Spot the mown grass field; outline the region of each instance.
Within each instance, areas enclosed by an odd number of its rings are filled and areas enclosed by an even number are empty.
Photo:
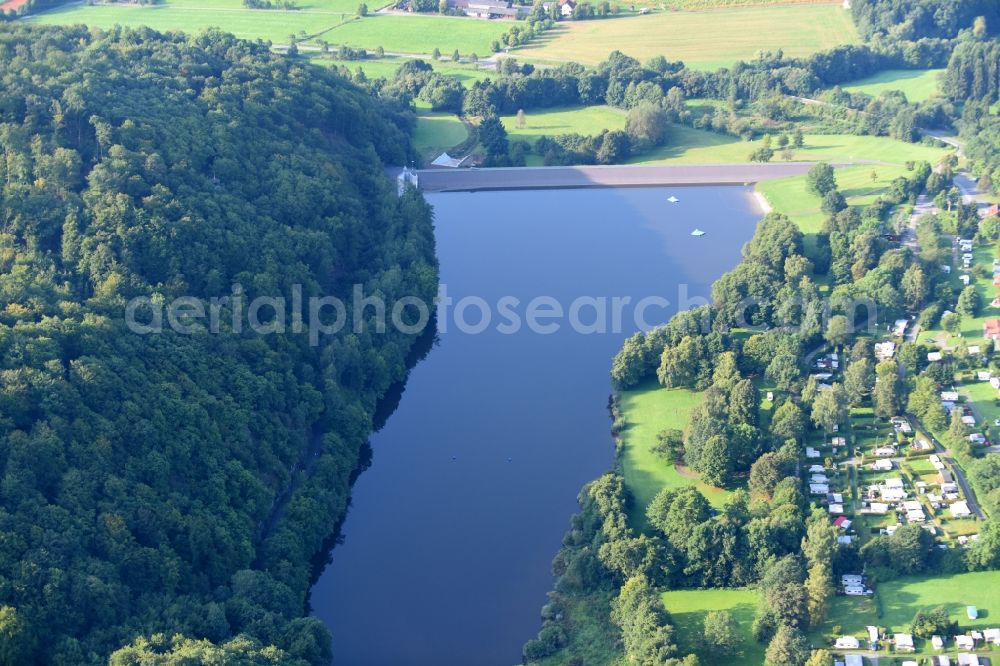
[[[489,55],[491,41],[498,38],[508,27],[504,22],[449,17],[381,15],[359,19],[354,16],[357,6],[356,0],[312,0],[307,8],[297,11],[244,9],[238,0],[211,0],[201,3],[191,0],[164,0],[163,4],[150,7],[73,4],[64,6],[22,20],[42,24],[82,24],[107,29],[115,25],[146,26],[162,31],[173,30],[195,33],[216,26],[241,38],[268,40],[278,44],[289,43],[289,35],[322,39],[332,44],[371,49],[381,46],[391,52],[431,54],[436,47],[448,54],[457,49],[464,54],[475,52],[481,56]]]
[[[576,133],[586,135],[599,134],[602,130],[624,129],[627,114],[622,110],[606,106],[590,106],[588,107],[567,107],[525,112],[525,126],[521,128],[517,127],[516,116],[512,115],[500,117],[511,139],[522,139],[532,143],[542,136],[553,136],[561,134]]]
[[[868,161],[902,164],[910,160],[926,160],[933,163],[945,153],[945,149],[919,144],[907,143],[884,137],[833,134],[829,135],[807,134],[804,138],[805,145],[799,149],[792,149],[792,161],[822,161],[837,162]],[[634,162],[644,164],[669,163],[684,163],[699,164],[747,162],[750,154],[759,146],[759,142],[749,142],[738,138],[683,126],[674,126],[665,146],[636,157]],[[774,161],[781,161],[780,151],[776,150]]]
[[[118,25],[130,27],[146,26],[161,31],[181,31],[195,33],[211,28],[220,28],[246,39],[261,39],[279,43],[288,43],[290,35],[312,35],[326,30],[353,16],[353,12],[344,15],[325,12],[233,9],[210,2],[208,7],[195,7],[183,2],[166,0],[163,4],[151,7],[66,5],[22,20],[30,23],[59,25],[82,24],[105,29]]]
[[[625,480],[635,500],[629,520],[636,530],[643,530],[646,524],[645,511],[649,503],[662,488],[669,486],[697,486],[713,505],[721,507],[729,496],[729,492],[701,483],[695,476],[682,474],[677,468],[651,449],[656,443],[656,435],[664,429],[684,429],[692,409],[701,401],[701,394],[687,389],[664,389],[652,380],[635,389],[621,392],[621,405],[627,426],[622,435],[624,445],[621,460]]]
[[[443,54],[450,55],[456,48],[463,56],[474,52],[481,57],[490,56],[490,43],[499,37],[511,26],[508,22],[437,16],[417,16],[381,15],[373,16],[338,27],[322,37],[331,43],[371,49],[381,45],[386,51],[395,52],[429,54],[437,47]]]
[[[907,632],[916,613],[920,610],[946,606],[951,617],[962,629],[1000,627],[1000,572],[992,571],[930,577],[912,577],[881,584],[877,592],[881,616],[877,615],[874,605],[862,599],[836,597],[826,623],[827,631],[835,625],[841,626],[845,635],[865,635],[865,626],[872,624],[888,628],[892,632]],[[967,618],[965,608],[971,604],[979,609],[979,620],[971,621]]]
[[[752,625],[758,601],[757,591],[748,589],[711,589],[707,590],[681,590],[664,592],[661,596],[665,607],[671,615],[675,626],[678,645],[682,654],[694,652],[698,655],[701,663],[707,666],[760,666],[764,661],[765,646],[756,642],[752,635]],[[735,653],[723,655],[713,654],[705,650],[702,639],[704,619],[709,611],[729,611],[738,623],[742,641]]]
[[[468,132],[466,127],[458,117],[453,114],[443,113],[426,113],[418,116],[413,139],[414,147],[423,155],[433,157],[440,153],[463,143],[468,137]]]
[[[930,70],[886,70],[869,77],[845,84],[840,87],[846,91],[854,93],[861,93],[876,96],[885,91],[894,90],[902,91],[910,102],[923,101],[937,95],[938,89],[938,79],[944,69],[934,69]]]
[[[819,232],[827,215],[821,211],[821,198],[807,190],[805,175],[763,182],[757,185],[756,189],[763,194],[775,211],[788,215],[806,234]],[[893,179],[907,173],[904,166],[865,165],[838,169],[836,175],[839,188],[850,206],[862,206],[871,204],[879,194],[885,191]],[[873,171],[878,176],[877,182],[872,180]]]
[[[538,40],[513,52],[518,58],[594,63],[604,60],[611,51],[619,50],[642,61],[659,54],[671,60],[682,60],[690,66],[700,69],[712,69],[731,65],[738,60],[753,58],[758,51],[782,49],[786,55],[803,56],[841,44],[858,42],[858,36],[849,15],[840,5],[792,5],[718,10],[702,12],[667,12],[635,17],[562,23]]]

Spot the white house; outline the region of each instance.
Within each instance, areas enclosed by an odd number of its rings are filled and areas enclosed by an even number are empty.
[[[874,502],[869,505],[870,513],[878,515],[884,515],[888,513],[889,509],[889,505],[885,503],[876,503]]]
[[[857,586],[863,585],[863,576],[859,574],[844,574],[841,578],[841,585],[848,586],[852,585]]]
[[[966,518],[971,516],[971,510],[966,501],[960,501],[953,504],[948,508],[953,518]]]
[[[1000,645],[1000,628],[991,628],[983,631],[983,636],[986,641],[995,645]]]
[[[931,640],[932,647],[936,650],[944,650],[944,639],[940,636],[933,636]]]
[[[971,636],[967,635],[961,635],[955,637],[956,647],[961,650],[971,650],[975,649],[975,640]]]
[[[980,381],[989,381],[992,377],[992,373],[988,371],[977,371],[977,379]]]
[[[871,465],[871,469],[875,471],[891,471],[893,468],[893,462],[889,459],[881,459],[876,461]]]
[[[961,422],[965,425],[970,426],[974,426],[976,423],[975,417],[971,415],[963,415],[961,418]]]
[[[829,487],[827,484],[819,483],[810,483],[810,495],[825,495],[829,493]]]
[[[842,504],[830,504],[828,508],[829,513],[833,515],[839,515],[844,513],[844,508]]]
[[[806,454],[807,458],[812,459],[816,459],[822,457],[819,451],[811,447],[806,447]]]
[[[941,361],[943,357],[942,352],[929,352],[927,355],[927,361],[932,362]]]
[[[881,490],[881,499],[886,502],[898,502],[903,500],[907,495],[906,491],[902,489],[889,488],[883,487]]]
[[[881,361],[890,359],[894,356],[896,345],[892,340],[874,344],[874,353],[876,358]]]
[[[853,636],[840,636],[835,643],[835,648],[840,649],[857,649],[861,646],[859,640]]]
[[[864,666],[865,662],[864,657],[860,655],[845,655],[845,666]]]
[[[960,666],[981,666],[981,661],[977,655],[968,653],[961,653],[957,655],[957,664]]]
[[[881,446],[873,450],[873,454],[877,457],[892,457],[897,455],[897,447],[891,445]]]
[[[957,402],[959,399],[959,394],[954,391],[942,391],[940,394],[941,400],[947,402]]]
[[[809,467],[809,473],[813,474],[825,472],[825,468],[822,465],[814,464]]]
[[[897,652],[911,652],[915,649],[913,637],[911,634],[894,634],[894,641]]]
[[[810,481],[813,483],[821,484],[829,482],[829,478],[824,474],[819,473],[815,474],[812,474]]]

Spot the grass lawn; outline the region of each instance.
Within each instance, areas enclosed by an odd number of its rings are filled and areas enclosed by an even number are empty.
[[[524,128],[518,128],[516,124],[516,116],[510,115],[501,118],[510,139],[522,139],[532,143],[542,136],[552,136],[560,134],[575,133],[586,135],[597,135],[604,129],[624,129],[626,115],[625,111],[605,106],[587,106],[585,107],[567,107],[539,110],[532,112],[526,111]]]
[[[631,525],[637,530],[643,530],[646,524],[645,511],[649,503],[662,488],[669,486],[696,486],[714,506],[721,507],[729,496],[728,492],[702,483],[695,477],[684,475],[673,465],[650,449],[656,444],[656,434],[665,429],[683,429],[692,410],[701,400],[701,393],[683,389],[663,389],[653,380],[636,389],[621,392],[620,401],[627,427],[622,434],[624,445],[621,460],[626,483],[636,500],[630,516]]]
[[[758,601],[757,591],[749,589],[710,589],[706,590],[682,590],[665,592],[661,595],[664,605],[673,618],[679,648],[682,654],[693,652],[699,655],[701,663],[710,666],[758,666],[764,662],[765,646],[756,642],[752,636],[752,625]],[[704,619],[709,611],[728,610],[737,622],[740,630],[741,644],[735,653],[724,655],[711,655],[703,649],[702,635]]]
[[[810,632],[809,639],[817,647],[828,645],[827,636],[832,635],[834,627],[842,627],[841,635],[848,635],[860,637],[867,637],[866,627],[870,625],[879,626],[881,622],[878,617],[875,602],[869,597],[860,597],[835,596],[831,599],[826,621],[821,627]],[[912,614],[906,625],[912,618]]]
[[[313,35],[327,30],[354,16],[357,4],[347,9],[346,4],[337,11],[331,9],[294,11],[272,10],[251,10],[243,8],[239,0],[210,0],[204,3],[195,3],[182,0],[165,0],[162,4],[147,7],[119,5],[91,6],[84,4],[66,5],[23,19],[27,22],[43,24],[82,24],[102,28],[109,28],[115,25],[132,26],[147,26],[161,31],[174,30],[189,32],[198,32],[213,27],[219,27],[242,38],[269,40],[276,43],[287,43],[290,34]],[[334,7],[336,3],[315,3]]]
[[[508,22],[437,16],[422,16],[381,15],[373,16],[341,26],[324,35],[323,39],[335,44],[343,44],[354,47],[372,49],[381,45],[386,51],[431,54],[436,47],[449,56],[456,48],[463,55],[475,53],[481,57],[490,55],[490,43],[498,38],[511,26]]]
[[[130,6],[90,6],[83,4],[67,5],[24,19],[29,22],[45,24],[85,24],[105,29],[115,25],[136,26],[144,25],[159,30],[198,32],[211,27],[219,27],[242,38],[269,40],[276,43],[287,43],[290,35],[318,36],[331,44],[373,49],[380,46],[389,51],[430,54],[436,47],[448,54],[457,49],[463,54],[476,53],[483,56],[490,54],[490,42],[500,37],[508,26],[505,22],[452,17],[381,15],[352,20],[358,5],[352,0],[311,0],[310,9],[296,11],[243,9],[238,0],[209,0],[203,3],[192,0],[164,0],[163,4],[148,7]]]
[[[782,49],[788,56],[803,56],[838,45],[860,41],[849,15],[841,6],[828,4],[728,9],[704,12],[668,12],[636,17],[561,23],[556,28],[532,43],[515,51],[516,57],[595,63],[603,60],[616,49],[642,61],[659,54],[671,60],[682,60],[691,67],[708,70],[731,65],[738,60],[753,58],[758,51]]]
[[[946,150],[924,145],[907,143],[884,137],[863,136],[835,134],[831,135],[805,134],[803,148],[793,150],[792,161],[823,161],[840,162],[863,161],[882,162],[901,165],[910,160],[924,160],[935,163]],[[738,138],[683,126],[673,126],[666,145],[637,157],[634,162],[643,164],[672,163],[746,163],[751,152],[760,146],[759,142],[748,142]],[[882,165],[876,165],[870,168],[881,169]],[[780,161],[779,154],[775,156],[775,161]]]
[[[819,232],[827,215],[820,210],[821,198],[807,190],[805,175],[787,178],[762,182],[757,185],[757,190],[763,193],[775,211],[786,214],[806,233]],[[893,178],[905,174],[905,166],[880,166],[866,165],[840,169],[836,171],[837,182],[849,205],[856,206],[868,205],[889,186]],[[877,173],[878,181],[873,183],[871,176],[873,170]]]
[[[886,627],[892,632],[907,632],[917,611],[945,606],[953,619],[963,628],[987,628],[997,626],[1000,615],[1000,572],[977,572],[947,576],[912,577],[881,584],[877,589],[878,601],[882,612],[880,618],[876,615],[874,607],[869,601],[844,597],[835,597],[823,630],[828,633],[837,625],[841,626],[845,635],[863,636],[867,625]],[[979,620],[968,621],[965,610],[968,605],[978,606]]]
[[[460,119],[455,114],[441,113],[426,113],[418,116],[413,139],[415,148],[422,154],[435,156],[441,152],[463,143],[468,137],[468,131]]]
[[[979,382],[977,381],[963,385],[960,389],[975,405],[978,412],[987,422],[990,426],[996,419],[1000,418],[1000,405],[997,404],[998,392],[989,382]]]
[[[914,102],[924,101],[936,95],[938,91],[938,78],[944,69],[931,69],[929,70],[885,70],[874,75],[845,84],[841,86],[845,91],[853,93],[861,93],[876,96],[887,90],[898,90],[903,92],[909,101]]]

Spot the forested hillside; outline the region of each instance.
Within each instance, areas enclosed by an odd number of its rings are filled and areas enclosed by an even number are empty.
[[[229,297],[239,283],[247,300],[262,295],[288,298],[298,284],[304,295],[336,295],[349,302],[352,284],[390,299],[410,294],[431,299],[438,277],[429,207],[414,193],[398,198],[381,165],[406,160],[407,118],[391,114],[338,75],[269,53],[268,48],[216,32],[194,37],[123,30],[100,36],[83,28],[41,29],[10,26],[0,29],[0,351],[0,664],[88,664],[111,663],[224,663],[221,654],[240,655],[240,663],[328,664],[329,636],[318,620],[303,618],[310,562],[345,510],[351,473],[371,427],[376,402],[393,382],[402,379],[413,336],[346,329],[311,346],[307,335],[238,333],[229,325],[231,304],[223,306],[220,333],[138,335],[126,329],[122,316],[128,299],[145,294],[162,303],[180,296]]]

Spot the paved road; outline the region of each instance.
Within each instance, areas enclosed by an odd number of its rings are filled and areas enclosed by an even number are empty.
[[[927,430],[919,426],[919,422],[914,414],[908,413],[906,416],[910,419],[911,423],[918,424],[918,431],[927,438],[935,447],[936,453],[943,455],[943,461],[949,465],[954,473],[954,477],[961,489],[971,511],[981,520],[985,520],[986,516],[979,506],[978,502],[966,478],[964,471],[958,463],[953,458],[949,449],[940,442]]]
[[[418,171],[420,189],[427,191],[472,191],[481,190],[596,187],[712,184],[721,185],[739,185],[804,174],[815,164],[810,162],[772,164],[633,166],[524,167],[469,169],[428,169]]]

